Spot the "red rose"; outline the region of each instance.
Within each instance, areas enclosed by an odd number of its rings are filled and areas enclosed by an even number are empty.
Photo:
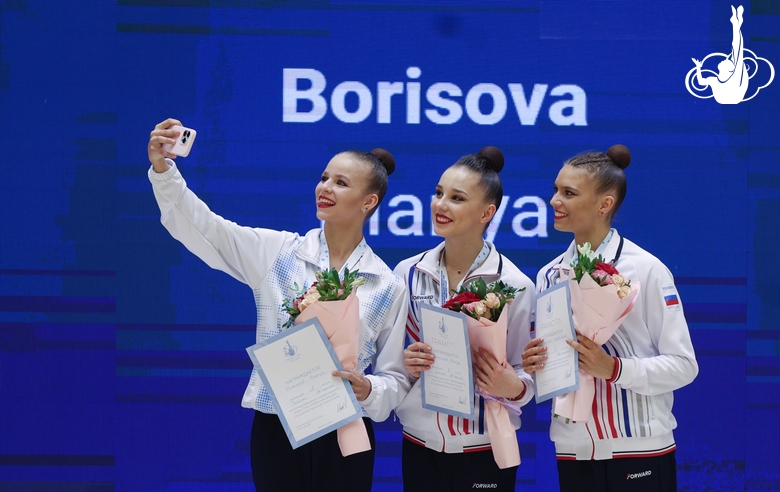
[[[602,270],[608,274],[611,275],[617,274],[619,273],[617,269],[613,267],[611,263],[605,263],[598,261],[597,260],[595,267],[596,270]]]
[[[475,302],[481,300],[477,294],[467,291],[457,295],[446,302],[442,307],[446,309],[452,309],[457,302],[461,305],[467,304],[471,302]]]

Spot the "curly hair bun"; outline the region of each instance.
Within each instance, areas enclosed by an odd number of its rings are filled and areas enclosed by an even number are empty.
[[[504,158],[503,154],[499,148],[492,146],[487,146],[480,150],[477,155],[485,159],[487,163],[487,166],[495,172],[498,173],[503,169],[504,163]]]
[[[381,161],[385,168],[389,177],[394,171],[396,166],[394,158],[390,152],[384,149],[380,148],[375,148],[370,153],[376,157]]]
[[[631,161],[631,154],[629,150],[625,145],[617,144],[612,146],[607,150],[606,154],[612,161],[615,165],[622,169],[626,169],[629,165]]]

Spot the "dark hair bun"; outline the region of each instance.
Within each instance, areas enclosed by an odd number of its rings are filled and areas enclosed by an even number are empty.
[[[376,157],[381,161],[385,168],[389,177],[394,171],[396,166],[394,158],[390,152],[384,149],[380,148],[375,148],[370,153]]]
[[[480,150],[477,155],[485,159],[489,168],[498,173],[503,169],[504,163],[504,157],[502,152],[497,147],[491,146],[487,146]]]
[[[622,169],[626,169],[629,165],[631,161],[631,154],[629,150],[625,145],[617,144],[612,146],[607,150],[606,154],[612,161],[615,165]]]

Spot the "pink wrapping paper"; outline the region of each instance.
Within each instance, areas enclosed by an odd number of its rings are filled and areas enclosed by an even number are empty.
[[[521,461],[515,429],[510,420],[508,410],[499,402],[486,399],[486,421],[494,458],[499,468],[503,469],[519,465]],[[477,351],[481,348],[485,349],[506,367],[507,311],[505,307],[497,321],[491,321],[483,317],[478,320],[467,316],[467,324],[470,344],[472,351]]]
[[[571,300],[572,316],[577,333],[590,339],[600,346],[610,339],[634,306],[641,287],[639,282],[631,282],[631,292],[623,299],[619,298],[614,284],[601,286],[589,275],[584,275],[579,283],[572,278],[572,272],[562,271],[561,275],[569,284]],[[580,389],[554,398],[553,413],[575,421],[588,421],[592,408],[595,391],[594,377],[580,370]]]
[[[295,323],[298,324],[316,317],[322,326],[336,354],[345,370],[354,370],[357,366],[358,354],[360,343],[360,335],[359,302],[354,292],[347,299],[340,301],[318,301],[310,305],[297,316]],[[337,429],[338,441],[343,457],[370,450],[371,446],[363,420],[359,419]]]

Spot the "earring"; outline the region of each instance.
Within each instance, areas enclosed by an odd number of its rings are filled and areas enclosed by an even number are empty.
[[[367,212],[367,208],[364,207],[362,210],[363,213],[366,213]]]

